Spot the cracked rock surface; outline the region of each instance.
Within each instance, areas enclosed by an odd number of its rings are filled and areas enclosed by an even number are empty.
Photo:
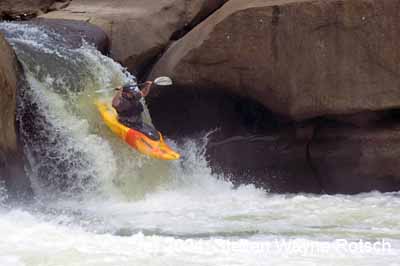
[[[223,4],[226,0],[168,0],[158,1],[138,0],[134,1],[124,0],[74,0],[64,9],[45,14],[41,17],[49,18],[83,20],[100,27],[106,32],[111,41],[111,56],[125,66],[132,72],[136,74],[141,74],[146,68],[168,45],[175,32],[183,31],[194,21],[198,21],[205,17]]]

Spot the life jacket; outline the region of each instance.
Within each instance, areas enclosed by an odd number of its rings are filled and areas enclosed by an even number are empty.
[[[144,108],[141,102],[140,103],[140,98],[136,96],[131,98],[130,98],[123,93],[121,96],[118,106],[115,106],[116,111],[117,111],[120,118],[127,118],[134,117],[142,115],[141,114],[144,110]]]

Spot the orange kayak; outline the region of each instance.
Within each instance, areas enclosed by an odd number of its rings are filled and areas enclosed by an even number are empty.
[[[164,141],[162,136],[160,132],[152,130],[158,134],[155,138],[151,138],[142,132],[137,129],[129,128],[118,121],[118,115],[115,109],[108,103],[97,101],[96,105],[101,115],[103,120],[108,127],[112,130],[112,132],[122,139],[129,145],[141,153],[157,159],[164,160],[176,160],[180,158],[180,155],[169,147]]]

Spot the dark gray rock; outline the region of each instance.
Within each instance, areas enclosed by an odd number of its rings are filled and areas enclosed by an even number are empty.
[[[16,109],[19,90],[25,85],[22,69],[17,60],[14,52],[0,32],[0,180],[5,183],[0,185],[6,188],[9,196],[21,198],[27,198],[31,193],[31,189],[30,182],[25,173],[24,168],[24,157],[17,130],[16,119]]]
[[[92,44],[96,46],[98,50],[105,54],[109,53],[110,46],[110,42],[108,37],[104,31],[100,28],[94,25],[84,21],[71,20],[63,19],[53,19],[37,18],[30,21],[24,21],[19,23],[27,24],[31,24],[41,26],[47,28],[56,32],[63,36],[64,40],[63,45],[68,45],[72,48],[77,48],[81,46],[83,40],[90,44]]]
[[[56,0],[2,0],[0,3],[0,19],[11,20],[24,20],[29,19],[49,10]]]

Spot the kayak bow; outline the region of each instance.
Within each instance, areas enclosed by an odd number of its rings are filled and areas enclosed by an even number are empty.
[[[180,155],[169,147],[165,142],[160,132],[157,131],[160,137],[159,140],[154,140],[150,138],[143,133],[135,129],[129,128],[118,121],[118,115],[114,108],[108,103],[97,101],[96,105],[101,115],[103,120],[108,127],[112,130],[112,132],[122,139],[133,148],[137,150],[141,153],[157,159],[164,160],[176,160],[180,158]]]

